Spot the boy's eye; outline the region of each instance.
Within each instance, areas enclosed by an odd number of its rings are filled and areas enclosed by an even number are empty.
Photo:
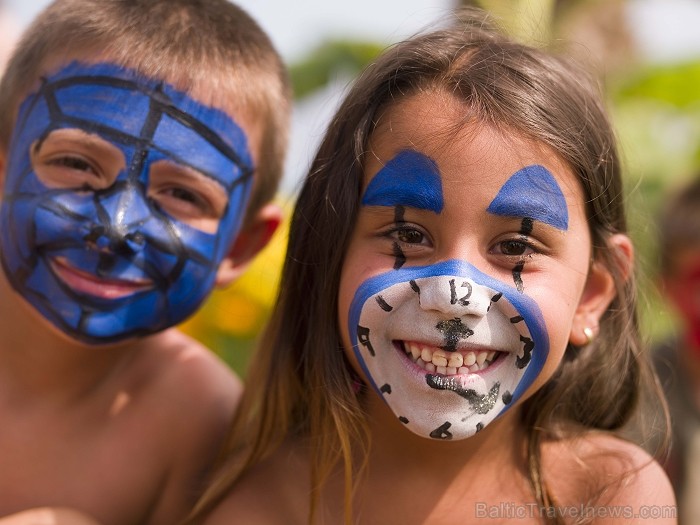
[[[148,196],[154,202],[166,213],[176,220],[200,230],[209,233],[217,233],[220,219],[224,216],[228,202],[228,195],[224,187],[214,179],[192,169],[167,160],[163,160],[154,163],[150,168],[148,188]]]
[[[55,166],[63,167],[79,171],[83,171],[92,173],[96,174],[96,171],[90,163],[84,159],[77,157],[65,156],[67,157],[61,157],[54,159],[50,159],[47,164]]]
[[[182,188],[172,188],[164,192],[169,194],[172,198],[176,199],[201,207],[204,205],[200,202],[200,198],[194,193],[186,189]]]
[[[111,186],[120,172],[125,169],[125,158],[121,150],[101,137],[77,128],[62,128],[50,132],[42,141],[34,143],[30,149],[30,160],[34,171],[39,180],[48,187],[80,191],[87,189],[98,190]]]

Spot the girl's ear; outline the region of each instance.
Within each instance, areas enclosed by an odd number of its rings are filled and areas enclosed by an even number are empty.
[[[215,283],[217,287],[226,287],[241,275],[253,259],[268,243],[282,221],[282,209],[275,204],[268,204],[262,208],[258,212],[239,233],[227,257],[221,262],[217,271]]]
[[[582,346],[589,343],[599,333],[599,323],[600,319],[616,295],[616,284],[612,271],[600,261],[594,260],[592,264],[577,308],[574,317],[570,335],[570,342],[576,346]],[[625,281],[630,277],[633,269],[634,250],[631,240],[625,234],[614,234],[608,241],[609,248],[613,254],[618,273]]]

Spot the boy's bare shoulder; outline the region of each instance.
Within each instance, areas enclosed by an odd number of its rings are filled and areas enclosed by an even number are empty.
[[[659,463],[640,447],[626,440],[604,432],[589,432],[579,437],[548,442],[544,445],[542,459],[547,484],[554,494],[555,500],[564,507],[580,505],[585,502],[591,502],[591,512],[599,512],[595,523],[604,524],[637,523],[646,513],[650,513],[649,518],[654,518],[654,523],[676,523],[675,497],[669,480]]]
[[[150,523],[171,523],[174,516],[184,516],[203,489],[224,440],[242,392],[242,383],[225,364],[212,351],[173,328],[155,336],[135,354],[132,362],[124,372],[123,382],[131,396],[132,412],[129,426],[122,428],[132,436],[124,436],[127,441],[135,435],[146,436],[157,445],[158,461],[165,468],[160,499],[153,507]]]
[[[251,525],[284,525],[305,524],[308,520],[309,488],[308,457],[299,446],[287,441],[268,458],[254,466],[237,482],[227,496],[204,521],[204,525],[227,525],[234,521]]]
[[[188,439],[193,446],[211,447],[219,445],[224,436],[242,393],[242,383],[229,367],[210,350],[197,341],[173,328],[155,336],[134,360],[126,379],[131,384],[135,400],[151,418],[146,424],[156,425],[170,436],[169,442],[183,446]]]
[[[152,341],[144,349],[143,355],[137,358],[131,370],[133,375],[131,379],[144,386],[148,385],[152,395],[165,394],[172,395],[172,403],[182,408],[182,404],[210,403],[217,400],[226,406],[227,413],[231,413],[242,392],[242,383],[229,367],[212,351],[197,341],[175,329],[169,329],[153,337]]]

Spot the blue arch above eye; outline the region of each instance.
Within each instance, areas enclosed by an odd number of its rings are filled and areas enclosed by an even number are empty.
[[[362,205],[369,206],[401,206],[432,211],[439,214],[443,208],[443,194],[440,173],[434,160],[423,154],[412,150],[402,150],[388,162],[375,175],[368,185],[362,200]]]
[[[521,169],[511,176],[502,187],[487,209],[490,213],[501,216],[524,218],[529,218],[547,224],[564,231],[568,229],[568,210],[565,198],[555,178],[546,168],[540,165],[532,165]]]

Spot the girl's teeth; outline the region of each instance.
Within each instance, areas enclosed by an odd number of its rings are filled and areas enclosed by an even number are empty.
[[[438,348],[411,343],[405,343],[405,351],[418,366],[429,372],[445,375],[452,375],[473,373],[488,368],[497,355],[497,351],[484,351],[476,352],[470,351],[463,353],[459,351],[450,352]]]
[[[432,363],[436,365],[436,367],[442,367],[442,368],[446,367],[448,363],[447,354],[442,350],[436,350],[432,356]]]
[[[454,352],[449,356],[448,363],[448,367],[453,368],[458,368],[462,366],[463,364],[463,356],[458,352]]]

